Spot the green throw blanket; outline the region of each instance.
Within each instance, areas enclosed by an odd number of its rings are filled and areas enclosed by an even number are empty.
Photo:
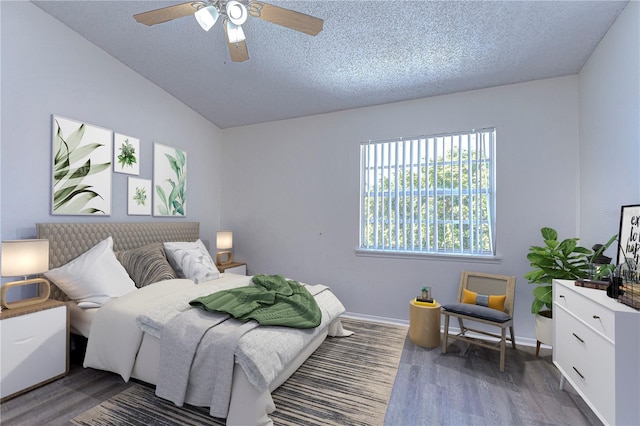
[[[242,287],[221,291],[192,300],[189,305],[211,311],[228,313],[238,320],[245,321],[253,319],[262,325],[273,325],[297,328],[315,328],[321,323],[322,314],[314,298],[305,287],[296,281],[288,280],[279,275],[255,275],[252,279],[255,286]]]

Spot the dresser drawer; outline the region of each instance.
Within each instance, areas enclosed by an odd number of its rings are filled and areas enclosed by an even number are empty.
[[[243,275],[246,275],[246,265],[242,265],[234,267],[226,269],[225,268],[225,272]]]
[[[574,289],[568,287],[557,285],[554,291],[554,300],[556,304],[564,308],[586,324],[613,341],[615,341],[615,316],[614,312],[579,293]],[[584,291],[601,292],[603,290],[588,289],[580,288]]]
[[[583,397],[591,401],[598,401],[598,406],[593,408],[598,410],[600,415],[606,419],[613,419],[615,414],[615,384],[611,379],[615,374],[615,345],[586,325],[562,309],[555,309],[554,314],[554,320],[559,321],[556,325],[556,342],[561,342],[554,347],[554,358],[558,366],[563,370],[566,377]]]
[[[25,343],[39,335],[45,335],[49,334],[50,328],[64,323],[56,320],[59,312],[65,310],[57,307],[58,311],[51,310],[31,313],[7,319],[0,323],[0,327],[2,327],[2,343],[20,344]]]
[[[0,396],[3,398],[51,379],[65,374],[67,370],[67,307],[63,305],[53,308],[4,319],[0,323],[0,353],[2,361],[0,365]]]

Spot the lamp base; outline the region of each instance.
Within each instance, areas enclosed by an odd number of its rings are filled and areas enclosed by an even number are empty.
[[[48,300],[50,293],[50,285],[49,281],[43,278],[33,278],[35,279],[24,280],[5,283],[1,288],[0,299],[2,306],[8,309],[16,308],[38,304]],[[41,295],[31,298],[18,300],[13,302],[6,301],[6,293],[11,288],[22,286],[32,285],[33,284],[38,284],[39,288],[39,294]]]
[[[217,265],[227,265],[231,263],[232,263],[233,259],[232,252],[230,251],[221,251],[217,253],[216,260]],[[226,260],[222,260],[224,255],[228,256],[227,257]]]

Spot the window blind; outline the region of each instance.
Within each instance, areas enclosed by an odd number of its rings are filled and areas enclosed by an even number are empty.
[[[362,142],[360,149],[360,250],[473,255],[495,255],[495,128],[484,129],[437,135]]]

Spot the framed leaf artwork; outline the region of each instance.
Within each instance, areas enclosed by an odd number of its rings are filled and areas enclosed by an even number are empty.
[[[140,166],[139,162],[140,148],[140,143],[139,139],[117,133],[115,133],[114,136],[113,162],[114,168],[114,172],[129,174],[134,175],[139,175]]]
[[[152,184],[150,179],[145,179],[130,177],[128,179],[128,196],[127,200],[128,210],[128,215],[151,215]]]
[[[153,216],[163,216],[186,217],[187,185],[187,155],[185,151],[175,148],[156,143],[154,144],[153,185],[154,190],[153,203]]]
[[[53,115],[52,156],[52,215],[103,215],[107,216],[111,214],[111,173],[112,131],[78,121],[59,116]]]

